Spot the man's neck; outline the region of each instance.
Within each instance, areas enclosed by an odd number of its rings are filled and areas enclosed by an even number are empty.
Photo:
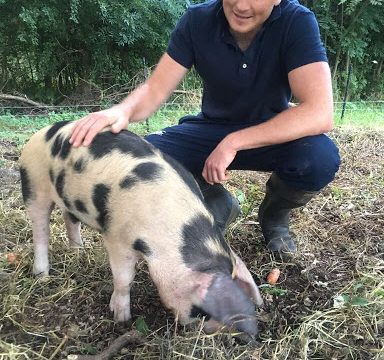
[[[249,46],[253,40],[260,29],[256,29],[251,32],[247,33],[239,33],[235,32],[230,29],[230,31],[240,49],[243,51],[245,51]]]

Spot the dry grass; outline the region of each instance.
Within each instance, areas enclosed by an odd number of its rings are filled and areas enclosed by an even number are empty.
[[[0,217],[0,359],[66,359],[68,354],[89,354],[101,352],[116,338],[133,327],[143,330],[148,325],[147,339],[144,345],[124,348],[116,359],[324,359],[384,359],[384,260],[383,256],[384,218],[384,133],[377,130],[360,131],[349,129],[336,131],[332,136],[340,146],[343,163],[336,180],[305,208],[295,212],[292,228],[298,235],[299,254],[289,261],[282,262],[268,254],[263,245],[257,222],[257,206],[261,200],[267,175],[248,172],[235,173],[229,184],[230,190],[244,193],[243,215],[228,234],[228,239],[247,264],[261,288],[266,304],[265,309],[258,311],[261,331],[259,345],[239,345],[228,335],[204,335],[200,322],[189,328],[181,327],[162,306],[144,264],[140,263],[132,294],[134,324],[120,325],[114,323],[108,309],[109,297],[112,290],[111,276],[105,252],[99,234],[84,228],[83,235],[86,240],[86,248],[80,251],[67,248],[63,224],[59,213],[55,212],[51,222],[52,239],[51,246],[52,277],[44,281],[34,278],[31,273],[32,265],[31,229],[21,202],[18,176],[16,171],[18,150],[9,142],[0,141],[1,166],[0,173],[1,194]],[[280,267],[282,276],[277,286],[266,285],[265,278],[271,267]],[[5,256],[11,252],[17,254],[16,262],[10,263]]]

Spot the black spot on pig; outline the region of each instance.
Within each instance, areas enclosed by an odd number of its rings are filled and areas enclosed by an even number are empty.
[[[63,197],[63,202],[66,208],[69,209],[73,206],[72,205],[70,201],[65,197]]]
[[[126,176],[119,184],[120,187],[124,189],[128,189],[134,186],[137,183],[138,179],[132,176]]]
[[[73,224],[76,224],[81,221],[75,216],[75,215],[70,212],[67,212],[68,216],[70,220]]]
[[[63,169],[58,175],[55,182],[55,186],[57,193],[61,199],[62,198],[64,197],[65,174],[65,170]]]
[[[109,194],[111,189],[107,186],[103,184],[96,184],[93,190],[92,199],[95,206],[99,213],[97,221],[102,230],[105,232],[108,230],[109,214],[108,208],[107,206]]]
[[[54,173],[52,168],[50,168],[49,173],[49,177],[52,184],[56,183],[55,182],[55,178]]]
[[[159,164],[152,162],[145,162],[136,166],[132,171],[138,178],[144,181],[152,181],[157,179],[161,177],[161,174],[162,168]]]
[[[219,273],[232,274],[233,270],[233,265],[230,257],[220,254],[215,254],[210,251],[212,250],[207,249],[206,253],[201,253],[193,259],[195,262],[192,268],[198,271],[208,273]]]
[[[27,203],[30,198],[31,198],[32,194],[31,184],[30,181],[29,176],[27,171],[24,167],[20,167],[19,172],[20,170],[21,183],[22,191],[22,195],[24,203]]]
[[[60,158],[64,160],[65,159],[67,158],[70,152],[71,146],[70,141],[69,143],[69,138],[66,138],[62,143],[62,145],[59,156],[60,156]]]
[[[59,134],[55,139],[51,147],[51,153],[53,157],[58,156],[63,160],[67,158],[69,154],[71,148],[71,144],[69,142],[69,138],[63,138],[65,137]]]
[[[65,173],[65,169],[61,170],[56,179],[55,184],[56,191],[58,195],[63,201],[66,208],[70,209],[72,206],[69,200],[66,198],[64,193],[65,179],[66,174]]]
[[[70,122],[71,121],[61,121],[52,125],[51,127],[47,132],[45,136],[45,140],[48,142],[57,132],[57,131]]]
[[[190,316],[192,318],[200,318],[205,317],[205,320],[208,321],[211,317],[210,315],[201,308],[195,305],[193,305],[191,309]]]
[[[57,156],[60,152],[63,144],[64,138],[63,136],[59,134],[55,139],[51,147],[51,153],[52,157],[53,157]]]
[[[199,187],[194,178],[192,174],[186,169],[177,161],[167,154],[163,153],[163,157],[175,170],[190,190],[203,201],[204,201],[204,199]]]
[[[136,239],[133,245],[133,249],[140,252],[146,256],[148,256],[152,253],[148,245],[145,241],[141,239]]]
[[[210,219],[203,215],[199,215],[183,226],[183,244],[181,247],[181,252],[183,259],[187,266],[196,271],[213,273],[218,272],[228,274],[232,274],[233,270],[233,266],[230,254],[230,249],[217,226],[211,224]],[[224,253],[213,253],[206,243],[209,241],[216,241],[219,248],[223,250]]]
[[[136,158],[142,158],[151,156],[154,154],[154,150],[152,146],[137,135],[134,134],[126,130],[116,134],[109,132],[104,132],[97,134],[89,147],[90,152],[96,159],[104,156],[108,154],[113,150],[117,150],[124,154],[129,154]]]
[[[74,163],[73,167],[75,172],[80,173],[82,173],[84,170],[86,165],[86,161],[82,158],[80,158]]]
[[[88,211],[83,201],[82,201],[78,199],[74,201],[75,208],[80,212],[83,213],[88,213]]]

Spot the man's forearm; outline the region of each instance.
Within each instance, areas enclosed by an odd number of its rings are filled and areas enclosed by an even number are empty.
[[[229,134],[223,141],[226,142],[236,151],[258,148],[265,146],[283,143],[307,136],[316,135],[330,131],[333,126],[332,109],[314,109],[309,105],[305,104],[301,104],[295,107],[290,108],[271,119],[263,123]]]
[[[143,83],[124,99],[120,104],[115,106],[120,108],[129,119],[129,122],[139,122],[147,118],[153,114],[162,104],[166,100],[161,97],[155,95],[147,83]]]

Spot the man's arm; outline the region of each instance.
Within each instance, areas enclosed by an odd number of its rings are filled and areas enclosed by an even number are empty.
[[[333,126],[333,102],[331,78],[329,66],[324,62],[315,62],[292,70],[288,75],[289,83],[293,94],[299,101],[299,105],[286,110],[264,123],[231,133],[223,139],[207,159],[202,174],[206,181],[213,183],[225,181],[229,177],[224,173],[239,151],[287,142],[310,135],[316,135],[330,131]]]
[[[78,121],[74,127],[70,141],[74,146],[89,145],[96,134],[106,127],[111,126],[112,131],[116,133],[127,127],[129,122],[137,122],[143,120],[148,117],[161,106],[175,89],[187,73],[188,69],[174,61],[166,52],[161,58],[152,75],[129,95],[119,104],[108,109],[90,114]]]

